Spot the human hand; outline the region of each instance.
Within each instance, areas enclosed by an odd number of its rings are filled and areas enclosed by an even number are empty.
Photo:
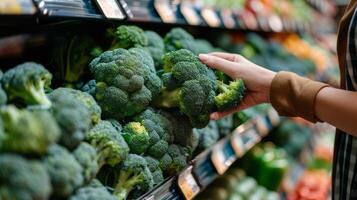
[[[214,52],[207,54],[200,54],[199,58],[201,62],[214,69],[221,71],[233,79],[241,78],[244,82],[246,87],[246,93],[242,101],[238,107],[233,109],[233,110],[221,112],[215,112],[210,115],[211,119],[215,120],[223,117],[230,114],[258,104],[270,102],[270,86],[274,77],[276,73],[255,64],[246,59],[242,56],[237,54],[224,53],[220,52]]]

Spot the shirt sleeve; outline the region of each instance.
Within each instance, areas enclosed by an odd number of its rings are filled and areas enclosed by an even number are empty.
[[[277,111],[280,115],[284,116],[293,117],[301,117],[312,122],[316,122],[320,120],[318,120],[315,114],[315,101],[317,93],[323,88],[329,86],[329,85],[304,78],[294,73],[282,71],[282,72],[277,73],[272,82],[270,92],[270,101],[272,105]]]

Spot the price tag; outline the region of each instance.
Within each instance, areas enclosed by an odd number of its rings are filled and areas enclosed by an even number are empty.
[[[206,8],[202,8],[201,13],[202,16],[206,23],[211,27],[219,27],[221,23],[219,18],[216,12],[211,8],[205,7]]]
[[[177,21],[175,13],[172,9],[168,0],[157,0],[154,2],[154,6],[160,17],[164,23],[174,23]]]
[[[194,8],[192,4],[187,2],[183,2],[180,7],[181,12],[184,17],[186,20],[188,24],[193,25],[197,25],[201,24],[202,21],[200,17]]]
[[[255,129],[256,128],[251,128],[242,133],[241,138],[244,146],[246,150],[247,151],[253,147],[253,146],[259,142],[261,138]]]
[[[270,109],[268,112],[268,117],[272,125],[273,126],[277,126],[279,124],[280,120],[280,118],[278,114],[275,109]]]
[[[235,153],[236,154],[238,158],[243,156],[245,152],[244,145],[240,134],[238,133],[234,133],[231,138],[231,144]]]
[[[189,200],[192,199],[199,193],[200,189],[195,179],[192,174],[192,166],[189,166],[189,167],[179,174],[178,180],[178,184],[182,193],[184,194],[185,198],[185,199]]]
[[[233,14],[231,10],[229,9],[221,9],[221,11],[220,11],[224,26],[227,28],[232,29],[234,28],[236,23],[235,22]]]
[[[234,161],[237,159],[235,155],[234,151],[230,145],[230,143],[229,143],[224,140],[216,145],[212,150],[211,159],[219,175],[220,174],[221,175],[225,173]]]
[[[116,0],[95,0],[95,1],[106,18],[111,19],[124,19],[125,17],[125,16],[119,6]]]
[[[264,136],[268,134],[269,132],[269,128],[265,118],[266,117],[258,116],[255,121],[255,122],[257,129],[260,134],[260,135]]]

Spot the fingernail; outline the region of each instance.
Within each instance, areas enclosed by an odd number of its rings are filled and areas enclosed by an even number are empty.
[[[217,113],[213,113],[210,115],[210,119],[215,120],[219,118],[217,117],[219,117]]]
[[[204,62],[208,60],[209,56],[206,54],[199,54],[199,59]]]

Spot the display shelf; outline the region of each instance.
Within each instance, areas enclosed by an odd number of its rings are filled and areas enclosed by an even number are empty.
[[[243,156],[247,151],[260,142],[262,138],[266,136],[273,128],[275,126],[279,124],[279,118],[277,112],[271,108],[266,115],[260,115],[245,123],[236,128],[231,134],[220,140],[210,148],[202,152],[194,158],[186,168],[177,175],[168,179],[163,183],[141,197],[141,199],[150,200],[163,199],[167,200],[186,199],[192,199],[201,191],[209,185],[220,175],[224,174],[235,161]]]

